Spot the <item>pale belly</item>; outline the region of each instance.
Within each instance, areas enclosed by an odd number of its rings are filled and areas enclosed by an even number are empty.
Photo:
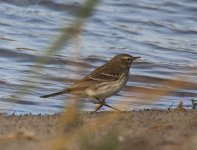
[[[87,97],[90,99],[100,98],[104,99],[110,97],[114,95],[122,89],[125,85],[128,79],[128,77],[126,77],[117,81],[107,82],[100,83],[102,84],[94,85],[93,87],[87,88],[85,92],[86,92]]]

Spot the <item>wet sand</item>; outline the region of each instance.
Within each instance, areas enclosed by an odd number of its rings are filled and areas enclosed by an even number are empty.
[[[118,120],[114,117],[114,121],[111,125],[110,129],[112,132],[113,137],[109,137],[105,139],[107,144],[110,144],[102,149],[111,149],[115,144],[115,149],[122,149],[120,150],[128,149],[139,150],[143,149],[150,150],[156,150],[160,149],[164,150],[173,150],[177,149],[182,150],[196,150],[197,146],[197,110],[189,111],[172,111],[150,110],[145,111],[141,111],[125,112],[120,114]],[[54,149],[61,149],[56,147],[51,146],[53,141],[58,138],[61,131],[62,127],[65,127],[62,122],[62,114],[48,115],[39,115],[35,116],[31,115],[19,116],[8,116],[1,114],[0,117],[0,149],[7,150],[25,150]],[[78,127],[83,127],[89,122],[93,121],[94,122],[98,121],[101,118],[111,114],[106,112],[96,113],[89,113],[85,112],[79,114],[78,121],[78,125],[72,127],[68,130],[64,130],[65,134]],[[97,142],[93,141],[98,144],[93,145],[89,144],[87,148],[79,148],[82,149],[100,149],[99,141]],[[97,138],[97,136],[104,136],[107,131],[103,129],[91,138]],[[98,128],[103,122],[97,122]],[[81,132],[72,132],[74,135]],[[70,146],[74,149],[78,146]],[[80,141],[75,143],[76,145],[80,143]],[[66,137],[65,142],[66,144]]]

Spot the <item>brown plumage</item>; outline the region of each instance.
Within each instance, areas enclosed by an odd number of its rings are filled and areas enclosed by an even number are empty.
[[[119,54],[114,57],[109,61],[105,64],[99,67],[87,76],[79,80],[69,87],[59,92],[47,95],[41,96],[41,98],[45,98],[59,95],[67,93],[69,93],[80,96],[81,97],[88,98],[95,101],[100,104],[95,111],[97,111],[103,106],[107,106],[113,109],[117,109],[107,104],[106,105],[105,99],[117,93],[126,83],[128,79],[130,66],[133,61],[134,60],[141,57],[134,57],[130,55],[126,54]]]

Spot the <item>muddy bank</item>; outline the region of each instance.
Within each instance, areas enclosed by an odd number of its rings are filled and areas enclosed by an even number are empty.
[[[69,138],[72,137],[72,134],[78,136],[76,142],[71,142],[70,148],[75,149],[93,149],[91,148],[100,149],[132,149],[136,150],[145,149],[156,150],[160,149],[171,150],[178,149],[180,150],[185,149],[196,150],[197,140],[197,111],[164,111],[153,110],[149,111],[127,112],[119,114],[117,117],[107,119],[108,114],[109,115],[113,113],[79,113],[76,124],[69,127],[69,130],[65,130],[65,126],[62,120],[62,114],[39,116],[28,115],[22,116],[12,116],[0,115],[0,149],[9,150],[23,150],[30,149],[28,150],[50,149],[60,149],[57,145],[64,145],[70,139],[64,138],[61,142],[57,142],[60,136],[69,134]],[[91,128],[92,133],[84,133],[87,125],[92,123],[96,123],[96,129]],[[102,118],[106,119],[103,123]],[[84,138],[79,136],[85,136]],[[86,138],[90,136],[92,138]],[[71,144],[75,143],[75,145]]]

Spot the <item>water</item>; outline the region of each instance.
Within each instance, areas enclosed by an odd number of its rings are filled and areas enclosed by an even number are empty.
[[[0,99],[0,111],[5,113],[28,114],[26,113],[39,114],[51,114],[62,111],[65,105],[71,102],[69,95],[66,95],[42,100],[39,96],[57,91],[67,87],[75,81],[87,74],[99,65],[101,65],[118,53],[128,53],[133,55],[142,57],[140,61],[134,63],[132,67],[129,81],[126,88],[111,98],[107,102],[116,107],[121,101],[127,104],[124,110],[140,109],[149,107],[154,108],[167,109],[172,103],[175,108],[181,99],[184,103],[185,107],[191,108],[191,98],[197,98],[197,65],[196,61],[197,57],[197,1],[193,0],[162,0],[158,1],[146,0],[133,1],[124,0],[120,1],[114,0],[103,0],[96,9],[92,17],[89,18],[85,24],[81,35],[77,36],[75,40],[70,41],[67,46],[63,47],[60,52],[51,58],[51,61],[44,66],[42,71],[37,71],[37,75],[31,73],[30,68],[36,66],[35,60],[45,54],[45,51],[55,38],[61,31],[63,24],[69,26],[82,4],[82,1],[48,0],[0,0],[0,88],[1,92]],[[24,97],[20,98],[20,101],[13,101],[15,93],[31,82],[35,82],[39,83],[40,87],[36,89],[26,91]],[[84,100],[85,107],[82,110],[92,110],[97,106]],[[165,90],[172,89],[171,93],[161,97],[157,95],[161,88],[165,93]],[[173,88],[173,84],[176,80],[183,85],[177,89]],[[156,96],[156,102],[150,102]]]

